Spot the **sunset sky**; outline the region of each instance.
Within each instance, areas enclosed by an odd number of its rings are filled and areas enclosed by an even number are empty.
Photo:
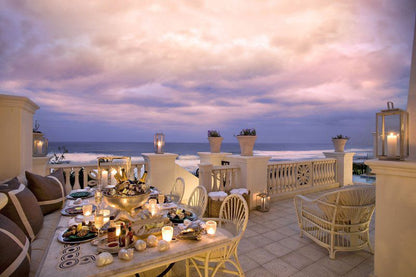
[[[167,141],[206,142],[207,129],[218,129],[228,142],[237,142],[233,135],[243,128],[257,128],[258,142],[322,142],[339,133],[351,136],[357,142],[369,143],[374,130],[375,112],[385,108],[388,100],[394,101],[396,107],[406,108],[416,4],[414,0],[261,0],[252,1],[196,0],[75,1],[41,0],[34,1],[0,0],[0,93],[27,96],[41,107],[34,116],[50,141],[152,141],[155,131],[165,132]]]

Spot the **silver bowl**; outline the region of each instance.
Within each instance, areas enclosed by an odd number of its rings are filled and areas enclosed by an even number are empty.
[[[150,191],[146,192],[147,193],[136,195],[130,196],[112,195],[114,196],[104,194],[104,199],[107,204],[112,207],[121,211],[123,214],[116,217],[121,217],[121,216],[126,214],[130,215],[130,217],[134,218],[135,214],[135,209],[144,205],[148,199],[150,195]]]

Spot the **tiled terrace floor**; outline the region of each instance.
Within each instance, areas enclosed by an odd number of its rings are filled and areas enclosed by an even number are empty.
[[[243,238],[240,242],[238,250],[240,262],[247,277],[260,277],[277,276],[281,277],[292,276],[300,277],[303,276],[319,277],[332,276],[368,276],[373,273],[374,261],[374,256],[365,250],[350,252],[336,252],[336,260],[330,260],[327,250],[319,246],[307,237],[300,238],[295,211],[292,199],[276,201],[272,203],[270,211],[266,213],[255,211],[251,212],[247,228]],[[174,266],[174,272],[173,276],[184,276],[184,263],[179,263]],[[373,247],[374,245],[374,221],[375,215],[373,215],[370,234]],[[323,192],[306,195],[313,198]],[[231,275],[217,274],[216,276],[233,276]]]

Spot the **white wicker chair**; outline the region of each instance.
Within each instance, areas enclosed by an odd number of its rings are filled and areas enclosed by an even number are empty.
[[[197,186],[192,193],[189,199],[188,203],[188,207],[196,214],[198,218],[201,218],[205,212],[207,206],[208,198],[206,189],[202,186]]]
[[[173,185],[171,190],[168,196],[171,198],[172,202],[177,203],[177,204],[181,203],[184,194],[185,188],[185,183],[183,178],[179,177],[178,177]]]
[[[300,236],[305,235],[324,248],[328,249],[330,258],[334,260],[336,251],[351,251],[360,250],[368,246],[371,253],[374,253],[369,238],[369,226],[375,207],[375,185],[354,185],[352,186],[327,193],[313,200],[301,195],[297,195],[294,200],[300,231]]]
[[[221,206],[220,211],[219,218],[215,219],[211,219],[218,221],[218,226],[225,229],[235,235],[231,243],[199,256],[195,256],[186,260],[186,276],[188,277],[190,273],[190,266],[194,267],[198,273],[198,275],[207,277],[209,275],[209,271],[213,271],[211,276],[215,276],[218,271],[239,276],[245,276],[239,261],[237,251],[238,245],[245,231],[248,221],[249,211],[248,206],[245,200],[241,195],[233,194],[227,196]],[[235,271],[225,267],[225,263],[229,263],[233,265],[236,270]],[[214,263],[216,266],[210,266],[210,263]]]

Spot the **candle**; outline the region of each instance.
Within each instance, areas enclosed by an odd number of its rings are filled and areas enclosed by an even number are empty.
[[[106,224],[109,220],[110,214],[110,210],[106,209],[103,209],[102,211],[104,224]]]
[[[37,154],[42,154],[43,142],[41,141],[37,141],[36,144],[36,150]]]
[[[161,141],[157,141],[157,153],[161,153],[161,148],[162,144],[161,146]]]
[[[83,205],[82,208],[83,213],[84,217],[88,217],[91,216],[92,212],[92,208],[93,208],[91,204],[87,204],[89,205]]]
[[[115,180],[114,176],[117,172],[114,168],[111,172],[111,177],[110,175],[111,181],[111,185],[114,186],[117,184],[116,179]]]
[[[121,233],[121,227],[120,223],[117,223],[116,226],[116,236],[119,237]]]
[[[397,138],[398,136],[394,133],[390,133],[387,137],[387,155],[390,157],[394,157],[396,156],[397,142]]]
[[[208,235],[213,236],[215,235],[216,231],[217,223],[214,221],[207,221],[206,224],[206,231]]]
[[[102,173],[101,180],[101,184],[104,188],[105,187],[108,185],[108,171],[106,170],[102,170],[101,175]]]
[[[169,226],[164,226],[162,229],[162,236],[163,240],[168,241],[166,242],[170,242],[172,240],[173,234],[173,227]]]

